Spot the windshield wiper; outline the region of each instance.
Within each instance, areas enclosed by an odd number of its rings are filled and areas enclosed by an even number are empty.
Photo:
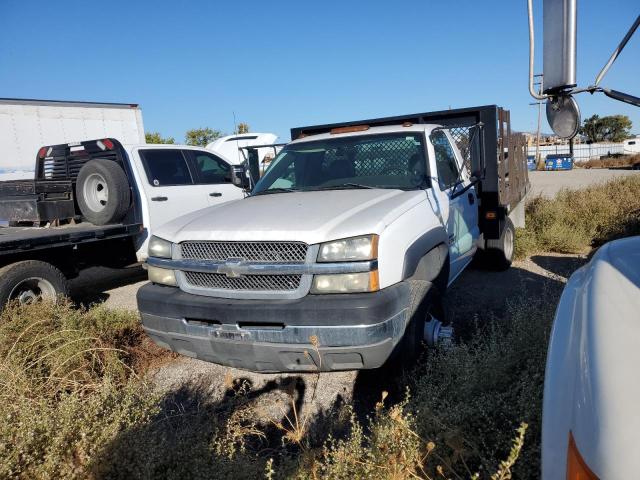
[[[317,189],[320,190],[346,189],[351,189],[349,188],[358,189],[369,189],[384,188],[382,187],[378,187],[374,186],[355,183],[344,183],[342,184],[335,185],[318,187]]]
[[[276,188],[272,188],[255,193],[252,193],[251,196],[255,196],[268,194],[283,193],[287,193],[292,192],[299,191],[299,189],[287,188],[278,187]]]

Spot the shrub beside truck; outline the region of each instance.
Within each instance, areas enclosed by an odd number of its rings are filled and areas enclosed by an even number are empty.
[[[0,182],[0,219],[6,224],[0,228],[0,307],[10,299],[28,303],[42,297],[52,297],[68,294],[69,280],[85,268],[93,266],[123,267],[146,259],[148,240],[156,228],[171,220],[200,209],[243,198],[245,194],[235,170],[238,166],[222,156],[204,148],[187,146],[142,144],[125,146],[113,137],[44,146],[33,152],[36,156],[34,179]]]
[[[415,357],[424,339],[431,345],[452,335],[440,304],[447,288],[478,254],[486,266],[506,270],[513,258],[514,225],[524,226],[524,198],[529,188],[524,142],[510,131],[509,113],[497,105],[291,129],[292,141],[281,150],[246,199],[182,216],[154,231],[147,261],[150,283],[139,289],[137,301],[145,330],[157,344],[188,356],[225,365],[263,372],[364,369],[377,368],[394,356]]]

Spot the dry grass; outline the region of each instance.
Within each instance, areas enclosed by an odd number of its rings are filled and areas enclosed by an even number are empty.
[[[624,155],[598,159],[593,159],[577,164],[576,166],[587,169],[594,168],[622,168],[631,167],[637,164],[640,164],[640,155]]]
[[[312,417],[299,411],[300,393],[289,383],[278,388],[290,394],[290,408],[278,423],[260,423],[260,397],[247,383],[226,378],[227,394],[221,401],[213,401],[202,386],[187,386],[161,396],[142,381],[134,368],[142,337],[136,315],[99,308],[87,311],[75,310],[68,305],[42,304],[23,307],[11,306],[0,315],[0,378],[4,396],[0,406],[0,478],[213,478],[243,478],[263,475],[267,478],[431,478],[439,473],[458,478],[458,466],[449,458],[446,445],[439,446],[421,431],[421,385],[415,385],[416,397],[386,407],[384,395],[367,422],[360,422],[349,405]],[[487,460],[498,478],[508,478],[522,446],[523,430],[512,443],[514,427],[505,424],[504,437],[506,444],[502,462]],[[465,469],[461,475],[470,476],[473,470]],[[318,345],[314,345],[315,355],[320,356]]]
[[[552,199],[536,197],[526,205],[526,229],[518,230],[516,242],[516,253],[520,258],[540,252],[581,253],[610,240],[640,233],[640,176],[630,176],[613,180],[607,183],[578,190],[563,190]]]
[[[410,377],[417,379],[411,383],[413,395],[409,405],[415,414],[417,430],[422,437],[431,439],[438,447],[436,451],[459,477],[466,477],[468,471],[488,473],[495,469],[496,459],[506,457],[512,442],[512,433],[523,421],[529,425],[525,445],[518,463],[515,467],[516,478],[537,478],[539,474],[539,443],[542,397],[547,344],[558,294],[548,291],[539,299],[513,299],[504,318],[497,318],[477,331],[469,342],[462,342],[448,349],[428,352],[418,368]]]
[[[72,309],[69,305],[41,304],[22,307],[13,304],[0,313],[0,418],[0,478],[86,478],[86,469],[94,455],[101,450],[103,444],[123,429],[147,420],[154,410],[156,401],[152,393],[136,377],[131,365],[129,351],[140,339],[140,329],[136,316],[130,313],[109,311],[99,308],[87,312]]]

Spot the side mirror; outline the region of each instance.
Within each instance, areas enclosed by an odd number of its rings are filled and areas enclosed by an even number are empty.
[[[245,190],[249,189],[251,185],[250,184],[250,180],[247,174],[246,168],[243,166],[232,166],[231,179],[232,177],[232,183],[236,186]]]
[[[546,110],[547,120],[553,131],[559,137],[565,139],[570,139],[576,136],[579,130],[581,121],[580,112],[578,105],[572,95],[560,95],[556,97],[552,97],[547,100]]]

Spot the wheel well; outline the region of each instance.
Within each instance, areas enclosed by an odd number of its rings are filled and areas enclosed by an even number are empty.
[[[445,291],[447,286],[449,273],[448,248],[446,244],[440,243],[434,247],[421,257],[417,264],[414,272],[409,278],[409,280],[418,280],[431,282],[436,285],[441,292]]]

